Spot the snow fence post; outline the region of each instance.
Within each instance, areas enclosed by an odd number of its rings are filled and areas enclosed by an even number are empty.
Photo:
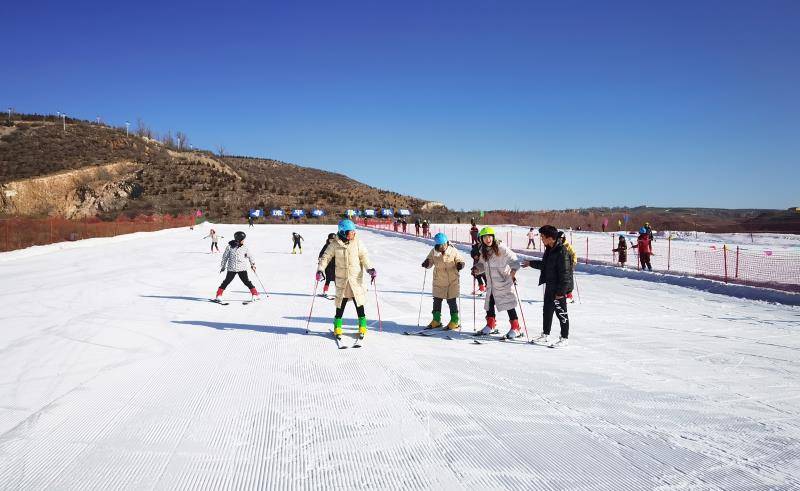
[[[723,250],[724,270],[724,280],[726,284],[728,281],[728,275],[727,254],[727,246],[723,244]]]
[[[735,278],[739,279],[738,278],[739,266],[739,253],[740,249],[738,245],[736,251],[735,271]]]
[[[671,253],[671,233],[668,237],[668,258],[667,271],[671,270],[670,269]]]
[[[586,257],[585,264],[589,265],[589,238],[587,235],[586,240]]]

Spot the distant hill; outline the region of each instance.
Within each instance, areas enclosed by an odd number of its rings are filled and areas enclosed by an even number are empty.
[[[216,155],[207,151],[192,151],[145,137],[126,135],[124,128],[115,128],[67,118],[65,132],[61,121],[55,122],[55,117],[28,116],[15,119],[13,127],[0,127],[0,184],[4,192],[0,194],[0,213],[8,215],[63,215],[72,218],[123,213],[182,213],[199,208],[216,220],[240,219],[248,208],[322,208],[335,215],[349,208],[376,207],[420,209],[428,201],[369,186],[340,174],[267,159]]]

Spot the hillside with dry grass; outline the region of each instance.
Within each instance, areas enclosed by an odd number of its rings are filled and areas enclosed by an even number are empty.
[[[0,186],[4,191],[0,197],[0,213],[7,215],[59,215],[77,218],[90,215],[111,216],[121,213],[182,213],[199,208],[216,221],[240,219],[248,208],[323,208],[335,217],[348,208],[381,207],[418,209],[427,202],[421,199],[371,187],[340,174],[267,159],[218,155],[205,151],[190,151],[172,143],[134,134],[126,135],[125,129],[67,119],[66,126],[52,117],[21,117],[0,131]],[[79,200],[88,195],[99,205],[94,208]],[[127,173],[106,171],[123,163]],[[88,168],[97,168],[97,172],[83,172]],[[47,196],[49,188],[58,196]],[[127,195],[121,189],[131,189]]]

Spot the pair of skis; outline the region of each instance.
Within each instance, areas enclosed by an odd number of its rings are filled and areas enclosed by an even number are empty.
[[[229,302],[224,302],[220,300],[214,299],[209,299],[210,303],[215,303],[221,305],[228,305],[231,303]],[[253,300],[246,300],[241,302],[242,304],[243,305],[247,305],[254,302]]]
[[[344,338],[341,336],[336,336],[332,330],[329,330],[329,332],[334,339],[336,343],[338,349],[345,349],[349,347],[352,348],[360,348],[363,346],[363,342],[364,338],[361,334],[357,334],[353,343],[349,346],[344,342]]]

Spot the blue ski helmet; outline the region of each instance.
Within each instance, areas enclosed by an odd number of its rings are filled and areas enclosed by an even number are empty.
[[[435,245],[441,245],[445,244],[449,241],[448,240],[447,236],[443,233],[440,232],[436,234],[433,237]]]
[[[647,229],[645,227],[641,227],[639,230],[640,235],[641,234],[645,234],[647,233]]]
[[[348,219],[344,219],[339,222],[338,227],[338,232],[341,233],[345,233],[349,231],[355,231],[356,229],[355,223]]]

